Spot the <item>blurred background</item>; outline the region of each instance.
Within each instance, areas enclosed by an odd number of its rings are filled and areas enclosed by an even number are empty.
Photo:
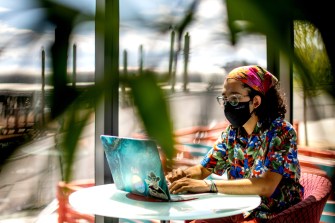
[[[75,185],[81,187],[91,186],[109,182],[100,166],[104,164],[102,149],[97,137],[102,133],[133,137],[165,138],[172,141],[160,141],[166,156],[175,160],[174,165],[183,166],[196,164],[227,124],[222,108],[216,103],[216,96],[221,95],[221,86],[225,75],[234,68],[243,65],[256,64],[265,67],[280,79],[286,98],[289,111],[286,118],[293,123],[298,135],[299,158],[304,171],[316,173],[330,178],[334,183],[335,151],[335,121],[334,82],[331,57],[318,23],[313,23],[313,19],[302,16],[305,9],[298,4],[284,15],[291,20],[278,20],[280,7],[290,4],[285,1],[277,7],[253,5],[255,21],[247,17],[239,17],[239,12],[243,12],[250,6],[229,1],[213,0],[172,0],[144,1],[126,0],[118,1],[86,0],[75,1],[55,0],[20,0],[12,1],[0,0],[0,147],[1,153],[0,180],[0,222],[71,222],[59,217],[71,211],[64,188]],[[326,206],[321,221],[334,223],[334,201],[332,196]],[[82,215],[80,222],[93,222],[95,217]],[[151,99],[157,103],[144,112]],[[121,218],[119,222],[133,222]],[[152,99],[150,95],[157,95],[160,97]],[[162,135],[154,134],[161,131]]]

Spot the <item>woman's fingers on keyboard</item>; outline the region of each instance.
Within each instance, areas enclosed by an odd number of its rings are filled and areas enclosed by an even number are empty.
[[[174,169],[166,175],[166,177],[167,181],[172,182],[173,182],[186,176],[186,175],[182,169]]]

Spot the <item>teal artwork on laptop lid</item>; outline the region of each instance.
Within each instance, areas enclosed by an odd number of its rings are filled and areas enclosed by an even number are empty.
[[[115,185],[118,189],[147,197],[158,198],[164,200],[170,200],[170,196],[161,161],[159,152],[155,141],[146,139],[139,139],[104,135],[100,135],[104,150]]]

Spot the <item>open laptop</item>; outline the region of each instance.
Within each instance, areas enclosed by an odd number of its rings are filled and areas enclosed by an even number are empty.
[[[169,193],[167,181],[166,181],[160,156],[157,145],[154,140],[122,137],[106,135],[101,135],[100,137],[113,179],[117,189],[150,198],[154,198],[167,201],[178,201],[195,199],[201,196],[210,196],[214,193],[184,194],[177,195]]]

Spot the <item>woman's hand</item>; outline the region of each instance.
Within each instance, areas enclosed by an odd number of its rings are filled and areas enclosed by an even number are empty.
[[[183,193],[198,193],[209,192],[210,190],[210,185],[203,180],[199,180],[193,179],[186,177],[184,177],[180,179],[172,182],[169,188],[170,193],[174,194]]]
[[[183,170],[179,168],[178,169],[174,169],[166,175],[166,178],[169,183],[171,183],[184,177],[187,177],[187,175],[184,170]]]

